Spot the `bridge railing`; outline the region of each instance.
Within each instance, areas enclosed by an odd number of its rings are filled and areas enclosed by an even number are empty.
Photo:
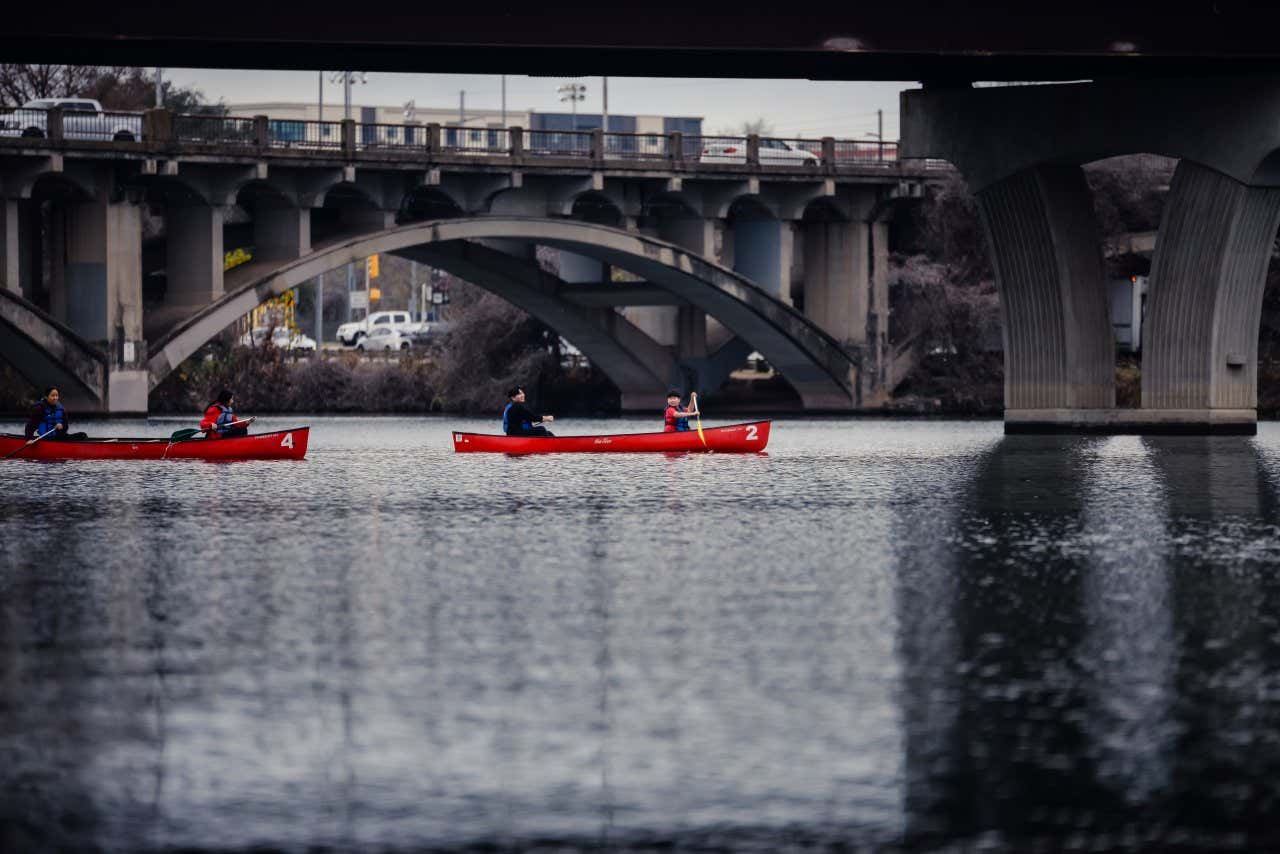
[[[255,117],[252,121],[256,123],[258,136],[262,135],[263,118],[266,118],[266,137],[269,147],[276,149],[293,149],[338,150],[343,148],[342,121],[286,120],[271,119],[264,117]]]
[[[173,116],[172,135],[174,140],[187,144],[232,145],[251,147],[257,143],[254,130],[254,120],[250,118],[195,114],[178,114]]]
[[[641,134],[610,132],[602,135],[603,147],[603,156],[608,159],[632,159],[667,160],[671,155],[670,138],[667,134]]]
[[[898,161],[897,142],[840,140],[835,140],[833,148],[833,160],[836,165],[862,166],[878,164],[891,164]]]
[[[439,150],[446,153],[501,156],[510,154],[512,150],[512,133],[510,129],[499,127],[458,127],[442,126],[440,130]]]
[[[81,139],[102,142],[139,141],[204,146],[242,147],[257,150],[339,152],[348,157],[360,152],[384,152],[420,156],[436,154],[520,158],[579,158],[597,163],[608,160],[691,165],[742,164],[750,167],[819,168],[829,173],[872,167],[891,167],[899,162],[897,142],[885,141],[761,137],[757,135],[687,135],[680,133],[630,133],[575,130],[527,130],[516,127],[464,127],[433,124],[364,123],[351,120],[331,121],[174,113],[164,110],[130,113],[113,111],[77,113],[61,109],[0,108],[0,137],[43,137],[51,139]],[[951,168],[929,162],[926,169]]]
[[[554,131],[536,130],[525,133],[525,154],[532,156],[571,157],[590,157],[593,151],[592,144],[593,133],[589,131]]]

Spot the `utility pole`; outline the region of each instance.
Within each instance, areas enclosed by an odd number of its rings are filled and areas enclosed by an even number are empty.
[[[608,76],[602,77],[602,131],[607,134],[609,130],[608,125]]]
[[[501,124],[505,129],[507,126],[507,112],[506,89],[506,75],[501,75]]]
[[[162,68],[156,66],[155,73],[155,102],[154,106],[157,108],[163,108]]]
[[[465,125],[465,90],[460,90],[459,111],[459,125]]]
[[[878,151],[878,159],[883,162],[884,156],[883,118],[883,109],[877,109],[877,138],[879,142]]]
[[[318,73],[318,108],[317,121],[323,121],[324,86],[323,88],[324,76],[324,72],[322,71]]]
[[[316,277],[315,312],[315,338],[317,345],[317,349],[321,348],[323,341],[323,319],[324,297],[324,273],[322,272]]]

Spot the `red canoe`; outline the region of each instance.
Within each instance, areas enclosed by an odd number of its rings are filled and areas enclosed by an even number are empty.
[[[771,421],[762,421],[712,428],[704,428],[705,446],[696,429],[686,432],[666,432],[593,436],[524,437],[453,432],[454,449],[458,452],[496,452],[514,454],[573,452],[705,452],[738,453],[763,451],[768,443]]]
[[[85,460],[100,459],[123,460],[195,459],[210,460],[251,460],[302,459],[308,449],[309,427],[293,429],[233,438],[219,439],[198,438],[174,442],[166,438],[116,438],[52,441],[46,439],[19,451],[26,441],[23,437],[0,433],[0,460],[19,450],[10,460]]]

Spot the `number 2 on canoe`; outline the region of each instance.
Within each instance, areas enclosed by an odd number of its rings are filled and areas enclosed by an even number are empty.
[[[753,441],[758,439],[757,433],[758,429],[757,425],[747,425],[746,440]]]
[[[292,433],[286,433],[281,442],[281,447],[293,448],[294,444],[292,436]]]

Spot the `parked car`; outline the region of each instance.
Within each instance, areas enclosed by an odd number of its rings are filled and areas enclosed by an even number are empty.
[[[357,349],[363,352],[379,350],[388,350],[405,351],[411,349],[411,341],[412,333],[399,331],[389,326],[382,326],[373,330],[366,336],[362,337],[356,345]]]
[[[809,163],[818,163],[820,158],[812,152],[798,148],[780,139],[759,138],[759,159],[762,164],[789,165],[805,165]],[[701,162],[720,163],[746,163],[747,148],[745,139],[720,139],[706,142],[701,153]]]
[[[142,115],[134,113],[105,113],[97,100],[82,98],[49,98],[29,101],[11,113],[0,116],[0,135],[11,137],[48,137],[48,110],[58,107],[63,110],[63,137],[67,139],[89,139],[123,141],[142,139]]]
[[[417,331],[422,328],[422,324],[413,322],[408,311],[379,311],[371,314],[363,320],[346,323],[339,326],[337,330],[337,336],[340,342],[347,346],[356,345],[364,337],[379,328],[388,327],[407,334]]]
[[[272,331],[272,345],[279,349],[292,350],[317,351],[317,342],[313,339],[300,333],[291,333],[286,327],[275,327]],[[268,331],[268,327],[257,327],[240,337],[240,344],[247,347],[260,346],[264,343]]]

